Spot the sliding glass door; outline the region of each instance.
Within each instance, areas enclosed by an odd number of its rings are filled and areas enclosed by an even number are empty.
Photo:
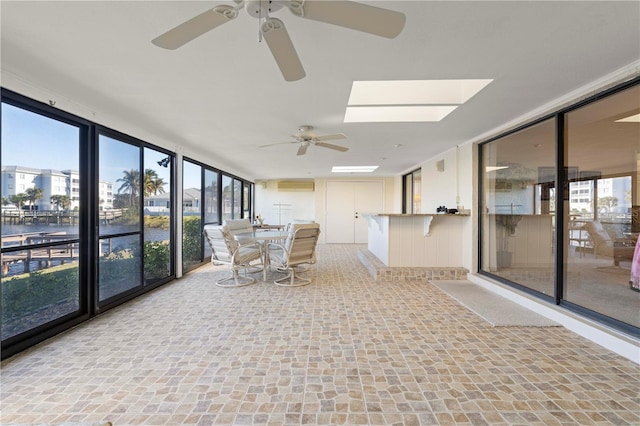
[[[637,80],[542,120],[480,145],[481,173],[481,190],[480,194],[481,230],[480,271],[582,314],[637,335],[640,331],[640,85]]]
[[[141,148],[101,133],[98,140],[99,148],[99,180],[102,185],[113,188],[111,202],[102,202],[99,213],[98,268],[98,300],[102,302],[142,286],[142,257],[141,242],[142,232],[140,207],[141,187]]]
[[[86,141],[87,126],[66,122],[63,117],[53,117],[33,111],[26,105],[2,100],[2,188],[1,235],[2,263],[1,287],[2,336],[3,344],[13,342],[17,336],[33,334],[35,329],[87,313],[86,291],[81,285],[81,266],[84,262],[81,253],[80,221],[85,213],[85,207],[80,201],[80,189],[85,184],[80,177],[80,154],[82,142]]]
[[[640,328],[640,254],[635,253],[640,232],[640,186],[638,182],[640,159],[640,85],[569,112],[565,121],[566,149],[566,165],[572,172],[569,176],[569,191],[565,200],[567,208],[563,218],[563,225],[568,232],[564,242],[564,262],[566,266],[566,284],[564,290],[564,299],[571,303]]]

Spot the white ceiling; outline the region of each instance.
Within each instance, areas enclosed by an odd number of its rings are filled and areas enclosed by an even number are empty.
[[[152,38],[217,4],[234,4],[230,1],[87,1],[4,1],[0,2],[2,86],[44,101],[55,100],[56,106],[131,135],[184,154],[249,179],[329,177],[331,166],[380,165],[374,176],[401,174],[449,149],[472,140],[593,81],[640,60],[640,1],[537,2],[509,1],[376,1],[368,3],[406,13],[406,27],[396,39],[387,39],[297,17],[283,9],[272,15],[284,21],[308,76],[297,82],[285,82],[265,42],[258,42],[258,21],[245,13],[173,52],[151,45]],[[495,79],[476,96],[438,123],[343,123],[344,115],[353,80],[461,79]],[[297,144],[286,144],[260,149],[260,145],[294,140],[289,136],[304,124],[314,125],[317,134],[346,133],[348,139],[334,143],[350,147],[346,153],[310,146],[306,156],[296,157]]]

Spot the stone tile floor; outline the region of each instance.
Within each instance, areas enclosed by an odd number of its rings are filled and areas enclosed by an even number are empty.
[[[1,363],[1,424],[6,425],[110,420],[116,425],[201,425],[218,424],[327,425],[331,424],[412,425],[541,425],[640,424],[640,370],[639,366],[560,327],[492,327],[429,283],[412,282],[376,283],[357,259],[358,245],[321,245],[318,249],[318,263],[307,272],[315,279],[309,287],[281,288],[267,282],[231,290],[214,286],[214,277],[229,272],[209,264],[156,291],[110,311],[94,320]]]

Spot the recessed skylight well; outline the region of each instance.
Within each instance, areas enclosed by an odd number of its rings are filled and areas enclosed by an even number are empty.
[[[352,107],[347,107],[344,122],[433,122],[440,121],[451,112],[457,108],[457,106],[364,106]]]
[[[499,170],[506,169],[509,167],[507,166],[486,166],[485,170],[486,170],[487,173]]]
[[[478,79],[470,80],[457,79],[453,80],[407,80],[385,81],[354,81],[352,87],[348,105],[460,105],[467,101],[492,81],[491,79]]]
[[[448,80],[409,80],[387,81],[353,81],[352,88],[345,117],[345,122],[417,122],[440,121],[450,113],[459,105],[463,104],[489,84],[493,79],[452,79]]]
[[[367,173],[372,172],[380,166],[333,166],[332,173]]]
[[[640,114],[636,114],[620,119],[616,120],[616,122],[631,122],[640,123]]]

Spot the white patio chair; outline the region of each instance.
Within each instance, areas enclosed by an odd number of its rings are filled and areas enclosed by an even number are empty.
[[[307,264],[314,264],[316,261],[316,248],[320,232],[318,223],[310,224],[292,224],[289,228],[289,233],[283,245],[272,243],[269,244],[270,261],[278,270],[288,272],[287,276],[275,280],[274,283],[281,286],[294,287],[308,285],[311,281],[310,279],[300,276],[300,273],[307,272],[296,268],[300,265]]]
[[[218,265],[222,264],[231,265],[232,271],[230,276],[216,281],[216,285],[223,287],[239,287],[256,283],[256,279],[246,275],[251,267],[251,272],[260,271],[263,266],[262,248],[254,241],[241,244],[231,233],[228,226],[224,225],[220,226],[216,225],[205,225],[203,232],[207,240],[212,252],[211,257],[211,261],[214,265]],[[244,270],[244,274],[240,274],[240,270]],[[226,282],[233,279],[232,283]]]
[[[232,235],[236,237],[236,239],[242,243],[244,243],[250,240],[249,234],[250,236],[255,232],[253,226],[248,218],[241,219],[228,219],[223,221],[223,225],[227,225]]]

